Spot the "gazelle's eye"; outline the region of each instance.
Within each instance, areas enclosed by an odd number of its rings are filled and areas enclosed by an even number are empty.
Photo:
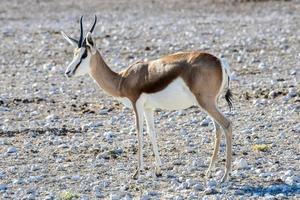
[[[87,57],[87,49],[85,49],[84,54],[83,52],[82,59],[83,59]]]

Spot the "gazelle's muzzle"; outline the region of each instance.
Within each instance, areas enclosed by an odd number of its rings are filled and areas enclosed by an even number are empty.
[[[86,58],[86,54],[87,54],[86,49],[87,48],[81,48],[79,54],[72,59],[74,60],[70,63],[65,72],[65,76],[69,78],[73,76],[74,75],[81,64],[84,58]],[[84,55],[85,53],[85,56],[82,55]]]
[[[65,72],[65,76],[69,78],[70,78],[74,75],[75,75],[77,69],[81,63],[81,59],[80,58],[79,62],[75,62],[75,63],[73,62],[68,66]]]
[[[67,69],[65,73],[65,75],[68,79],[69,78],[74,75],[74,72],[71,72],[71,71]]]

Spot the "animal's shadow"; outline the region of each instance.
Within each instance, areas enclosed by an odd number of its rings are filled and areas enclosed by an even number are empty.
[[[272,184],[268,186],[262,187],[264,186],[258,186],[242,185],[235,188],[236,192],[234,193],[242,195],[243,194],[247,194],[254,195],[263,196],[267,194],[274,195],[280,194],[284,194],[286,196],[293,196],[297,194],[300,194],[300,183],[297,183],[290,185],[282,183],[277,183],[279,184]]]

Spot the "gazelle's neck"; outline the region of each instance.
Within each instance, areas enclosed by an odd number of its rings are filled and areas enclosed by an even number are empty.
[[[90,74],[91,76],[103,90],[113,96],[120,96],[119,85],[121,78],[121,76],[117,73],[111,70],[105,62],[102,57],[99,51],[97,50],[96,54],[92,56],[91,61],[91,72]]]

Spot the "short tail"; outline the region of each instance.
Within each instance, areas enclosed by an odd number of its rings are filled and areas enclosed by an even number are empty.
[[[232,93],[230,89],[230,77],[231,73],[230,72],[230,68],[228,63],[226,59],[225,58],[221,58],[222,69],[223,73],[223,84],[222,88],[225,88],[226,85],[227,89],[225,96],[225,99],[228,104],[230,111],[232,110],[233,106],[233,97]]]
[[[233,106],[233,96],[230,89],[228,87],[226,94],[225,95],[225,99],[228,104],[230,111],[232,110]]]

